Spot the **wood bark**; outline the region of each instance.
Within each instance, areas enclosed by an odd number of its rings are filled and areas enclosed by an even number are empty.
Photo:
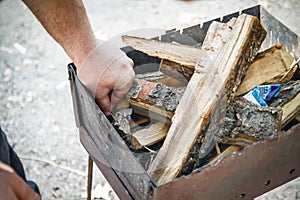
[[[159,121],[169,124],[176,108],[184,92],[185,87],[169,87],[164,85],[160,83],[156,83],[144,80],[136,79],[127,95],[130,99],[129,98],[129,103],[133,109],[135,113],[143,116],[150,117]]]
[[[243,14],[235,22],[231,21],[228,25],[214,22],[209,29],[205,44],[211,44],[203,47],[199,62],[195,68],[195,72],[189,82],[186,90],[175,112],[172,124],[163,145],[159,151],[155,159],[149,167],[148,172],[155,183],[161,185],[171,181],[177,176],[195,141],[202,128],[206,126],[207,120],[211,112],[213,107],[219,101],[219,96],[225,89],[226,98],[226,102],[230,102],[233,98],[241,81],[243,74],[255,56],[266,33],[256,17]],[[213,45],[219,46],[216,49]]]

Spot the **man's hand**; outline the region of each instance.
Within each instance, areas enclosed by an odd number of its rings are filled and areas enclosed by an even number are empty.
[[[17,175],[11,167],[5,164],[0,161],[0,197],[1,199],[14,200],[41,200],[41,197],[36,193],[35,193],[29,185],[27,185],[23,179]]]
[[[105,114],[105,115],[109,115],[112,109],[119,100],[127,93],[130,88],[135,76],[133,69],[133,62],[131,59],[124,55],[112,63],[108,70],[105,71],[102,77],[99,77],[99,81],[97,85],[97,88],[95,96],[96,100],[100,105]]]
[[[96,100],[105,114],[109,115],[113,107],[123,96],[130,88],[135,76],[133,69],[133,61],[123,52],[118,48],[107,42],[100,42],[96,47],[87,57],[79,67],[78,65],[78,76],[81,81],[87,88]]]
[[[105,42],[98,44],[91,27],[82,0],[22,0],[39,20],[48,32],[62,47],[75,64],[77,68],[79,78],[92,94],[106,115],[110,114],[111,111],[114,104],[126,93],[134,79],[134,72],[132,68],[133,64],[132,60],[125,55],[121,50]]]

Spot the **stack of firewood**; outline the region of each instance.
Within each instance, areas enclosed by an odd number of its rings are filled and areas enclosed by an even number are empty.
[[[153,156],[150,164],[146,167],[153,181],[158,185],[170,182],[179,175],[188,173],[206,162],[214,163],[221,157],[240,150],[247,146],[263,140],[277,136],[287,124],[294,120],[299,120],[300,98],[300,81],[295,78],[298,68],[297,62],[291,53],[287,52],[283,45],[278,44],[266,50],[258,51],[266,35],[266,32],[256,17],[244,14],[225,23],[213,22],[210,27],[201,48],[190,46],[127,36],[122,37],[125,44],[147,54],[161,59],[160,70],[155,73],[138,75],[128,95],[129,99],[125,104],[121,102],[116,108],[115,124],[134,153],[151,151]],[[270,100],[267,107],[258,106],[243,97],[258,85],[280,83],[282,88],[278,96]]]

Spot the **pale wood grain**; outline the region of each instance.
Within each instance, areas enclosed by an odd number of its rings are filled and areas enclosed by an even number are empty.
[[[254,58],[266,33],[260,24],[257,18],[247,15],[241,15],[234,24],[227,25],[217,23],[217,28],[208,36],[216,38],[217,49],[212,45],[208,48],[202,48],[203,51],[198,64],[195,68],[196,70],[188,84],[187,88],[175,112],[170,129],[162,147],[159,151],[155,159],[149,167],[148,172],[155,183],[161,185],[171,181],[177,176],[194,142],[201,130],[206,124],[213,107],[218,101],[218,94],[225,90],[228,102],[234,97],[238,85],[240,84],[243,72],[246,71],[250,61]],[[208,44],[214,44],[214,39],[208,38]],[[223,31],[218,32],[218,28]]]

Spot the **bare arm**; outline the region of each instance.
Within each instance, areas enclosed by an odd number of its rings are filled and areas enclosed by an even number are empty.
[[[110,113],[113,107],[128,90],[130,87],[135,75],[133,69],[133,61],[124,54],[120,49],[110,45],[109,43],[101,41],[97,41],[91,28],[82,0],[23,0],[23,1],[38,19],[51,36],[60,44],[68,55],[73,61],[77,68],[78,76],[81,81],[95,98],[98,103],[107,116]]]
[[[68,55],[73,61],[79,67],[90,51],[96,47],[96,39],[94,35],[87,17],[86,13],[85,8],[81,0],[22,0],[29,8],[42,24],[48,32],[63,48]]]

